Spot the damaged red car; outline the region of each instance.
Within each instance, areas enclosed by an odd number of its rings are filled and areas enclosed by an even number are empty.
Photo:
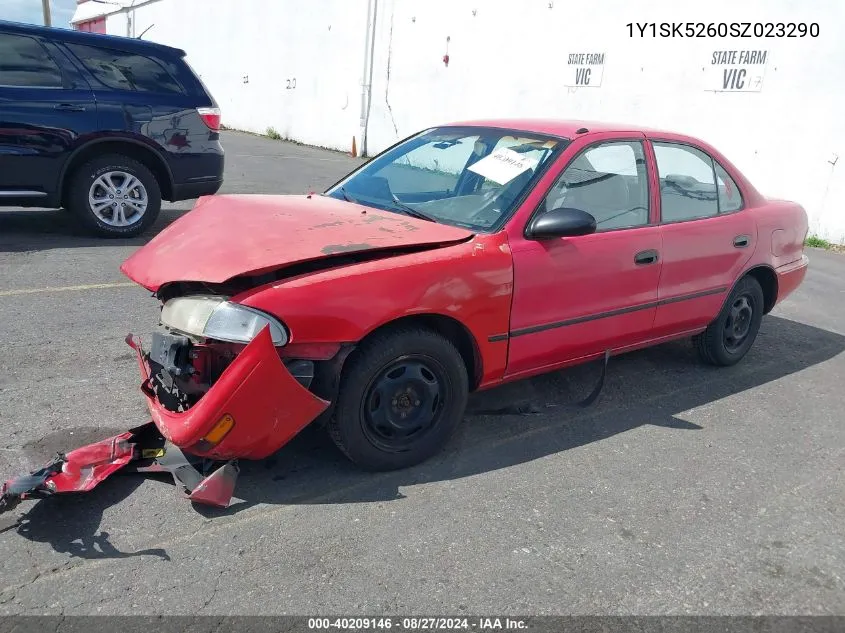
[[[193,209],[133,254],[120,269],[161,301],[161,323],[149,338],[132,338],[153,423],[56,459],[45,469],[5,484],[6,499],[85,489],[117,468],[173,471],[193,500],[226,506],[234,485],[237,459],[260,459],[273,453],[317,419],[352,462],[371,470],[409,468],[436,453],[461,421],[469,392],[576,364],[690,336],[704,361],[725,367],[740,362],[754,342],[763,316],[802,282],[809,263],[803,251],[808,216],[798,203],[764,198],[727,158],[703,141],[674,133],[586,122],[499,120],[450,124],[423,131],[382,152],[320,195],[220,195],[201,198]]]

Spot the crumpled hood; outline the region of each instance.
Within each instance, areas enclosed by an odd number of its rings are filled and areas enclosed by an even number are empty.
[[[267,272],[297,263],[335,255],[384,249],[454,243],[468,239],[474,234],[467,230],[359,205],[320,195],[218,195],[200,198],[194,208],[162,231],[123,263],[121,270],[127,277],[153,292],[168,283],[182,281],[221,283],[240,275]]]

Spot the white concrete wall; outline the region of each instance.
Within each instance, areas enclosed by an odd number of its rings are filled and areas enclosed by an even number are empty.
[[[591,3],[556,0],[377,0],[372,95],[368,126],[368,147],[370,155],[423,127],[456,119],[504,116],[577,118],[615,121],[672,129],[704,138],[722,150],[768,196],[795,199],[810,213],[812,232],[836,242],[845,242],[845,3],[837,0],[802,2],[794,0],[711,0],[705,3],[680,3],[670,0],[598,0]],[[135,33],[155,24],[144,38],[181,46],[221,104],[225,125],[262,133],[271,125],[286,138],[349,151],[353,135],[360,145],[360,98],[366,36],[367,0],[213,0],[178,0],[160,0],[135,11]],[[628,22],[779,22],[818,23],[818,38],[670,38],[629,36]],[[750,76],[763,78],[752,91],[719,91],[726,66],[711,64],[714,51],[766,51],[766,64],[744,65]],[[570,87],[576,75],[569,54],[602,53],[605,64],[591,67],[591,87]],[[125,14],[109,15],[108,32],[126,33]],[[296,89],[286,89],[286,79],[296,77]],[[448,51],[448,66],[441,60]]]

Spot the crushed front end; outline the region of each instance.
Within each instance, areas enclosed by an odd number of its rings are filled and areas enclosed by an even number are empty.
[[[230,502],[238,472],[237,459],[262,459],[277,451],[330,405],[307,389],[313,378],[313,362],[285,357],[281,350],[289,339],[283,325],[269,315],[233,304],[218,296],[193,296],[173,298],[163,304],[161,322],[147,344],[130,334],[125,341],[135,350],[144,394],[153,421],[121,434],[56,456],[42,468],[0,485],[0,513],[13,509],[22,499],[47,497],[58,493],[86,492],[115,472],[169,472],[191,501],[225,508]]]
[[[328,407],[328,403],[306,389],[310,376],[307,365],[282,358],[272,338],[269,325],[264,327],[247,345],[208,339],[198,341],[186,335],[169,331],[153,333],[149,351],[145,352],[140,342],[128,336],[128,341],[135,350],[143,381],[142,387],[153,421],[167,440],[190,454],[218,460],[228,460],[240,458],[261,459],[275,452]]]

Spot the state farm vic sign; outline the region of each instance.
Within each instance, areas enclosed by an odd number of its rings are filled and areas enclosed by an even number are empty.
[[[717,50],[712,52],[709,61],[706,90],[720,92],[761,92],[769,55],[767,50]]]
[[[566,68],[564,86],[577,88],[584,87],[600,87],[602,79],[605,59],[605,53],[599,52],[580,52],[576,53],[569,53]]]

